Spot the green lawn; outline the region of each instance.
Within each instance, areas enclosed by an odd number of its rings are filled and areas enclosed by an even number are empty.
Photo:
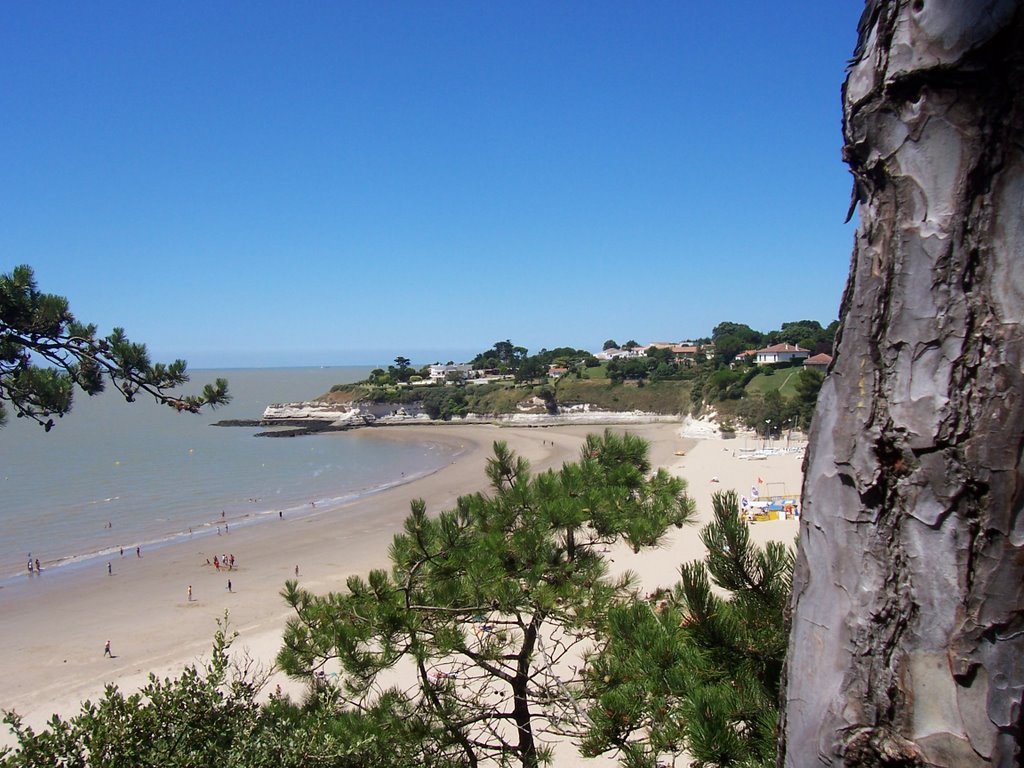
[[[778,389],[782,395],[787,398],[795,396],[796,392],[795,385],[802,368],[797,367],[778,370],[767,370],[756,375],[746,386],[746,391],[751,394],[758,393],[762,394]]]

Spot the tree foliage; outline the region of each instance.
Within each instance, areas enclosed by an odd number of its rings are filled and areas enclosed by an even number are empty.
[[[609,433],[587,438],[579,461],[539,475],[531,474],[528,463],[497,441],[487,470],[492,492],[460,497],[455,508],[431,518],[421,500],[414,502],[402,533],[395,537],[390,553],[392,568],[349,579],[346,592],[317,596],[289,581],[283,595],[296,614],[289,622],[278,664],[290,674],[310,678],[336,665],[341,674],[338,699],[357,709],[379,705],[389,670],[404,667],[418,682],[411,691],[386,690],[407,709],[421,709],[444,728],[429,744],[432,751],[473,766],[483,758],[535,767],[547,757],[537,737],[540,731],[581,736],[586,719],[572,692],[582,681],[576,667],[582,648],[599,636],[611,604],[627,595],[630,578],[611,579],[602,552],[620,538],[636,549],[657,544],[670,526],[689,522],[694,506],[684,493],[684,482],[661,469],[652,475],[645,442],[634,436]]]
[[[460,416],[465,414],[467,410],[467,399],[465,391],[460,387],[442,386],[424,386],[419,395],[423,408],[432,419],[450,420],[453,416]]]
[[[26,726],[16,713],[5,712],[4,722],[14,730],[16,749],[0,749],[0,768],[36,768],[40,766],[66,766],[70,768],[120,768],[124,766],[160,766],[164,768],[194,768],[198,766],[224,766],[228,768],[358,768],[385,764],[394,768],[454,768],[463,764],[430,749],[431,744],[443,742],[443,733],[425,710],[411,705],[399,696],[383,694],[374,706],[353,710],[339,709],[336,694],[320,682],[314,682],[304,702],[296,703],[276,692],[263,696],[269,675],[246,658],[232,661],[231,644],[235,634],[227,634],[227,617],[219,625],[209,660],[204,665],[189,665],[178,678],[160,680],[151,674],[147,686],[128,696],[110,684],[98,702],[84,701],[78,714],[66,720],[56,715],[39,731]]]
[[[825,376],[819,371],[806,368],[800,372],[796,382],[796,401],[799,413],[798,418],[800,427],[805,430],[809,428],[815,404]]]
[[[228,402],[227,383],[223,378],[205,386],[201,395],[177,395],[171,391],[189,381],[184,360],[177,360],[169,364],[151,362],[145,345],[131,342],[122,328],[115,328],[110,335],[100,338],[95,325],[80,323],[71,312],[66,297],[39,292],[31,267],[22,264],[8,274],[0,275],[0,425],[6,420],[6,402],[18,418],[29,417],[49,431],[54,425],[54,416],[61,417],[71,410],[76,387],[91,396],[102,392],[109,381],[131,403],[139,393],[146,393],[158,401],[181,411],[196,412],[205,405],[213,407]]]
[[[515,372],[518,368],[523,359],[527,357],[528,350],[523,347],[513,345],[510,340],[497,341],[489,350],[479,353],[470,363],[474,369],[497,369],[507,372]]]
[[[516,382],[528,382],[546,378],[549,368],[542,358],[538,356],[530,356],[523,359],[520,363],[515,373],[514,378]]]
[[[808,350],[814,355],[820,352],[831,353],[835,334],[838,327],[838,321],[835,321],[826,328],[822,327],[818,321],[810,320],[803,320],[791,322],[784,322],[779,331],[774,331],[768,334],[767,340],[768,344],[785,343],[797,345]]]
[[[588,667],[588,688],[597,703],[588,712],[594,727],[585,744],[585,754],[594,755],[613,750],[620,751],[624,764],[635,768],[656,766],[663,757],[687,753],[695,766],[774,766],[779,687],[786,642],[784,611],[790,593],[793,555],[783,544],[769,543],[764,549],[750,543],[748,527],[741,521],[735,492],[719,492],[713,496],[714,519],[700,533],[708,552],[707,559],[682,565],[680,583],[654,603],[636,602],[615,607],[610,610],[607,639]]]
[[[766,335],[744,324],[727,321],[722,321],[712,331],[712,340],[715,346],[717,359],[720,365],[729,365],[738,354],[748,349],[756,348],[762,345]]]
[[[388,367],[388,373],[392,382],[401,383],[408,382],[411,377],[415,374],[415,370],[411,367],[411,363],[410,359],[402,356],[397,356],[394,361],[396,365]]]
[[[4,723],[12,728],[18,745],[15,749],[0,749],[0,765],[4,768],[33,768],[58,765],[79,768],[119,768],[123,766],[161,766],[165,768],[190,768],[213,765],[252,768],[353,768],[385,762],[397,767],[440,764],[418,759],[419,721],[406,717],[387,753],[373,750],[377,747],[366,735],[379,723],[381,712],[338,713],[318,690],[300,706],[274,693],[262,704],[258,699],[268,676],[249,661],[231,662],[230,649],[234,636],[226,633],[226,617],[216,632],[211,656],[203,666],[189,665],[178,678],[161,680],[153,675],[140,691],[129,696],[110,684],[97,702],[85,701],[77,714],[67,720],[55,715],[41,731],[28,727],[16,713],[5,712]]]
[[[711,337],[713,342],[717,345],[722,338],[728,336],[734,336],[740,339],[745,343],[751,345],[759,345],[764,341],[765,335],[761,332],[752,329],[749,325],[728,321],[722,321],[713,328]]]

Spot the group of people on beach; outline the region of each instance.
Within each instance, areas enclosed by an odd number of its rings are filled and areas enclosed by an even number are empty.
[[[41,573],[42,570],[39,558],[32,559],[30,552],[29,554],[27,564],[27,569],[30,576],[34,573]]]
[[[236,562],[234,553],[221,553],[213,556],[212,562],[208,557],[205,565],[211,565],[218,571],[225,569],[233,572]],[[39,559],[33,560],[29,553],[28,567],[29,573],[38,572],[42,570]],[[111,650],[111,642],[108,638],[104,645],[104,657],[115,658]],[[192,585],[188,585],[186,594],[188,603],[196,602]],[[227,592],[234,592],[231,579],[227,579]],[[108,574],[112,575],[112,563],[108,560],[107,565]],[[294,570],[295,576],[298,577],[300,572],[299,566],[295,565]],[[136,546],[136,556],[141,558],[141,548]],[[284,519],[283,511],[278,510],[279,518]],[[124,548],[120,547],[120,557],[124,557]],[[229,531],[226,521],[223,526],[225,532]],[[311,506],[316,507],[315,502],[310,502]],[[219,525],[217,534],[221,533]],[[221,517],[225,517],[223,510]],[[188,533],[192,533],[191,527]]]
[[[216,570],[220,570],[222,566],[226,567],[229,570],[233,570],[235,562],[235,556],[232,554],[222,554],[219,556],[215,555],[213,559],[212,564]],[[207,558],[207,565],[211,564],[210,560]]]

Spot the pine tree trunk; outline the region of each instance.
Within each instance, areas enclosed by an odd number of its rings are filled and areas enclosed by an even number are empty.
[[[780,737],[779,765],[980,766],[1021,764],[1024,678],[1024,332],[1024,0],[869,0],[854,61],[844,88],[845,156],[855,176],[860,218],[832,369],[819,396],[808,454]]]
[[[538,623],[536,616],[524,629],[524,642],[519,654],[516,674],[512,682],[513,696],[513,719],[518,735],[517,752],[522,768],[538,768],[539,758],[532,728],[532,717],[529,694],[530,662],[535,652],[538,629]]]

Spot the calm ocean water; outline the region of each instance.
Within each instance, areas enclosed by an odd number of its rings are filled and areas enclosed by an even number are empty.
[[[196,391],[219,375],[228,379],[234,401],[226,407],[196,415],[180,414],[141,397],[130,405],[115,391],[93,398],[78,396],[73,410],[47,434],[36,424],[10,417],[0,433],[0,583],[23,574],[29,553],[46,567],[65,568],[119,551],[159,545],[190,535],[216,535],[216,526],[225,521],[234,528],[285,515],[313,513],[312,501],[320,507],[372,492],[448,464],[449,454],[437,445],[405,445],[348,433],[277,439],[252,437],[259,429],[209,426],[220,419],[258,418],[269,403],[303,401],[328,391],[331,385],[366,378],[369,367],[191,370],[192,384],[182,391]]]

